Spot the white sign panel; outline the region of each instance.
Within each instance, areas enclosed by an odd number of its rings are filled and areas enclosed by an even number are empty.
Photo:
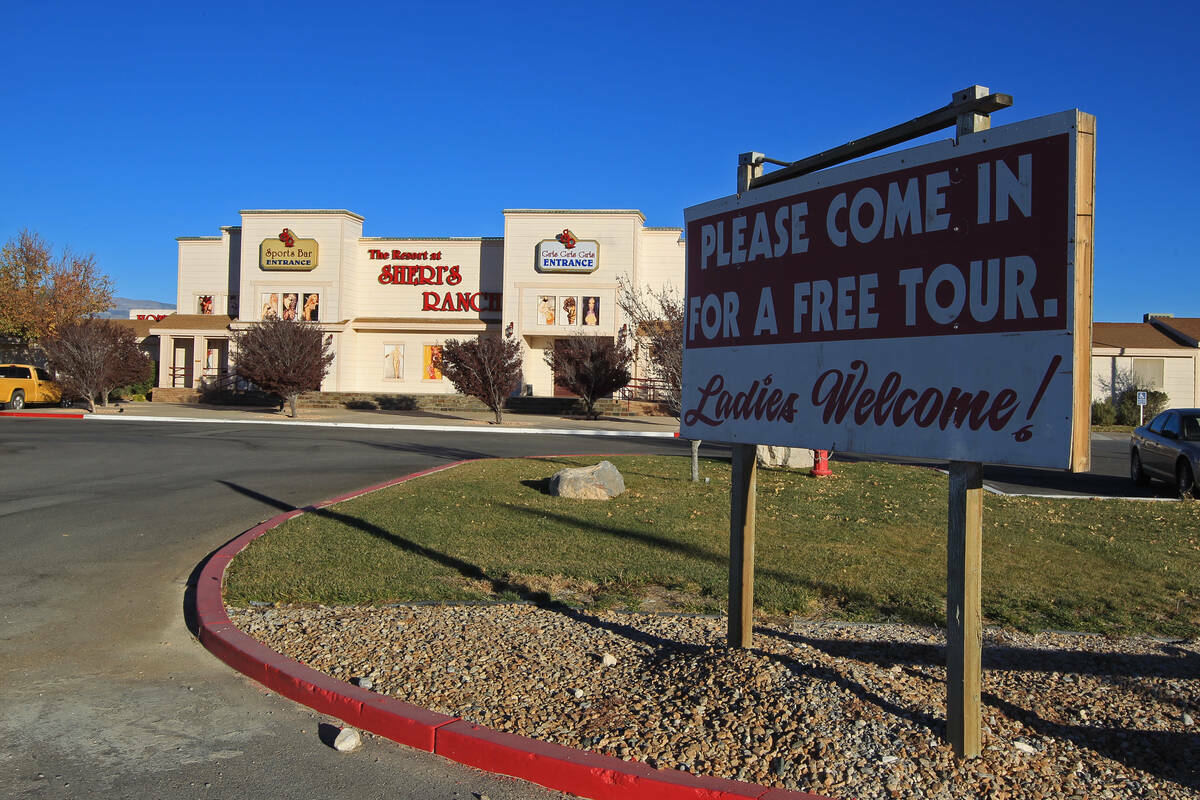
[[[543,240],[536,245],[535,267],[539,273],[591,273],[597,271],[599,264],[599,243],[594,240],[577,240],[570,230],[565,230],[554,239]]]
[[[1066,112],[966,137],[861,161],[693,207],[685,212],[687,239],[687,303],[681,436],[698,439],[944,459],[1069,468],[1087,464],[1086,428],[1074,420],[1074,409],[1087,406],[1088,381],[1075,373],[1089,364],[1091,297],[1090,234],[1093,117]]]

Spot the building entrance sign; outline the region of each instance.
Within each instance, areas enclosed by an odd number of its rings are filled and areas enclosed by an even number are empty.
[[[289,228],[283,228],[278,237],[264,240],[260,243],[259,266],[264,271],[312,271],[319,265],[318,257],[319,249],[317,241],[311,238],[298,238]]]
[[[594,240],[579,240],[569,229],[565,229],[553,239],[543,240],[536,245],[535,266],[539,273],[593,273],[599,268],[599,242]]]

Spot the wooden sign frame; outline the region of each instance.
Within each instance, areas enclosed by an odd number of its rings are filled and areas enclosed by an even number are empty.
[[[947,737],[959,758],[976,758],[981,748],[981,661],[982,637],[981,580],[983,500],[981,460],[951,459],[948,498],[947,555]],[[1073,179],[1067,203],[1068,269],[1071,296],[1066,335],[1072,337],[1070,352],[1069,450],[1063,468],[1085,472],[1090,466],[1090,365],[1095,183],[1095,117],[1077,110],[1052,117],[1071,117],[1070,175]],[[756,472],[756,447],[744,435],[723,439],[732,443],[728,636],[729,646],[747,648],[752,644]],[[789,165],[779,172],[800,175],[883,146],[872,140],[883,138],[890,144],[900,141],[898,132],[921,122],[921,130],[910,135],[927,134],[930,117],[956,121],[959,145],[966,136],[985,136],[990,128],[990,111],[1012,104],[1007,95],[988,95],[987,88],[974,86],[955,94],[951,106],[874,136],[858,151],[851,145]],[[767,187],[785,180],[762,175],[762,154],[745,152],[739,161],[737,204],[757,183]],[[763,442],[793,445],[794,440]],[[695,247],[694,236],[688,236],[689,248]]]

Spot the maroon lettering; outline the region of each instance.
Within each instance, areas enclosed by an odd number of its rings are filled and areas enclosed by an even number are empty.
[[[700,392],[701,396],[698,405],[684,414],[684,421],[688,426],[700,423],[710,426],[716,426],[729,419],[765,419],[771,422],[778,420],[790,423],[794,420],[799,395],[795,393],[786,394],[778,388],[770,389],[774,375],[768,375],[760,381],[754,380],[746,391],[739,392],[735,395],[725,389],[725,382],[722,375],[714,374]],[[714,400],[711,417],[704,412],[710,400]]]
[[[891,372],[885,378],[879,388],[873,414],[876,425],[883,425],[887,417],[891,414],[893,406],[893,399],[900,385],[900,376],[896,372]]]
[[[900,373],[892,371],[885,376],[878,389],[864,388],[869,374],[869,366],[861,360],[854,360],[847,371],[835,368],[827,370],[819,376],[812,386],[811,401],[814,406],[823,407],[822,418],[824,422],[841,423],[852,407],[854,423],[862,425],[873,419],[877,426],[891,425],[898,428],[912,420],[918,427],[927,428],[936,424],[943,431],[949,426],[979,431],[985,424],[994,431],[1004,430],[1020,405],[1017,391],[1006,387],[993,396],[986,390],[971,392],[956,386],[944,391],[936,387],[901,388],[903,379]]]
[[[972,393],[963,391],[958,387],[952,387],[943,406],[939,422],[940,428],[944,430],[952,417],[956,427],[960,427],[969,413],[974,428],[977,429],[982,426],[989,395],[988,391],[981,391],[972,396]]]
[[[856,424],[862,425],[871,417],[871,408],[876,398],[876,391],[871,389],[865,389],[859,397],[855,405],[854,418]]]
[[[992,430],[999,431],[1005,427],[1016,411],[1018,404],[1018,396],[1015,391],[1006,388],[999,392],[994,402],[991,417],[988,423]]]
[[[928,387],[921,395],[914,409],[914,414],[913,418],[917,425],[922,428],[929,427],[935,420],[945,397],[937,388]]]

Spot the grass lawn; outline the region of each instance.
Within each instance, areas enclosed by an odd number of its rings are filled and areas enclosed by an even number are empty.
[[[608,502],[566,500],[543,494],[544,481],[559,468],[596,463],[596,458],[519,459],[471,463],[298,517],[257,540],[232,561],[225,598],[233,606],[255,601],[336,604],[378,604],[419,601],[456,602],[549,597],[567,604],[723,612],[727,594],[729,463],[704,460],[700,471],[711,483],[691,483],[687,457],[610,457],[625,477],[627,493]],[[1193,637],[1200,634],[1200,503],[1010,498],[987,495],[984,514],[983,611],[986,622],[1027,630],[1060,629],[1122,634],[1143,633]],[[870,463],[837,464],[832,478],[818,479],[784,470],[758,470],[755,607],[767,613],[858,620],[944,624],[947,477],[930,469]]]

